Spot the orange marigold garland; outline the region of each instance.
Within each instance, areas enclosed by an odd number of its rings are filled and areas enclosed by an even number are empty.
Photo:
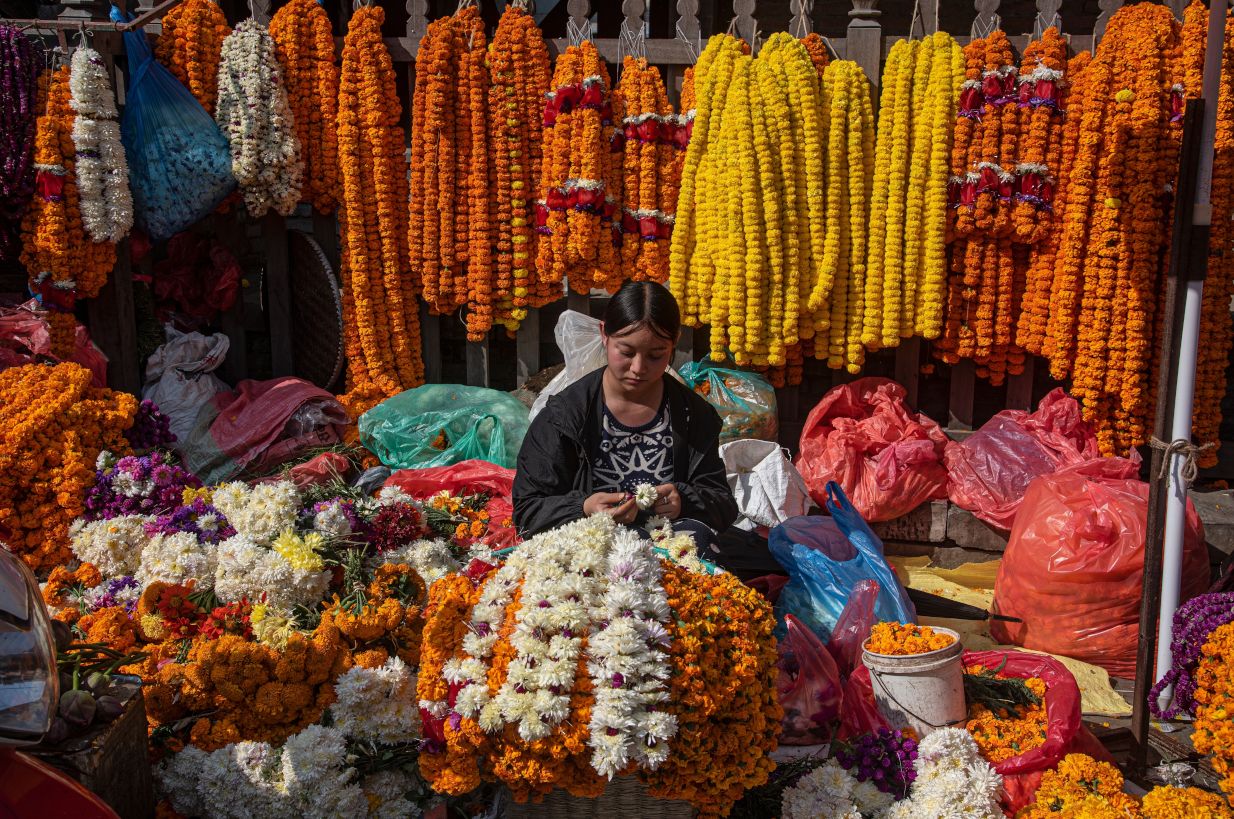
[[[162,27],[153,55],[162,64],[187,88],[210,115],[214,117],[218,88],[218,71],[221,55],[222,43],[231,32],[221,8],[210,0],[186,0],[166,13],[162,19]]]
[[[812,32],[802,39],[802,43],[805,47],[820,78],[823,77],[824,71],[831,60],[822,36],[817,33]]]
[[[348,390],[370,382],[388,396],[423,383],[423,366],[420,353],[418,309],[407,265],[407,181],[404,156],[404,140],[392,62],[381,38],[382,8],[365,6],[353,15],[344,44],[340,86],[338,133],[340,176],[344,187],[340,209],[342,270],[344,289],[344,323],[356,327],[345,334],[349,363]]]
[[[1020,132],[1021,140],[1017,148],[1016,178],[1013,199],[1014,238],[1019,243],[1034,244],[1048,232],[1051,224],[1051,211],[1045,209],[1050,206],[1059,160],[1063,112],[1060,108],[1060,91],[1065,80],[1067,44],[1054,26],[1045,31],[1041,40],[1032,43],[1025,49],[1019,75]]]
[[[338,167],[337,122],[339,90],[339,70],[335,60],[332,26],[325,10],[316,0],[292,0],[273,15],[269,27],[281,68],[301,147],[301,158],[305,165],[303,196],[322,214],[331,215],[337,206]]]
[[[77,298],[91,298],[98,294],[116,261],[114,243],[93,243],[84,231],[79,210],[79,199],[74,171],[76,150],[72,135],[76,114],[71,108],[70,67],[65,67],[41,73],[38,82],[37,116],[33,159],[37,176],[38,188],[21,222],[22,251],[20,257],[29,274],[31,292],[38,296],[47,314],[51,338],[51,354],[63,359],[71,358],[74,349],[77,323],[72,311]]]

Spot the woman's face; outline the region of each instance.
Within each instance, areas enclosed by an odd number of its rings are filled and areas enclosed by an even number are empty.
[[[637,393],[653,384],[662,377],[671,361],[675,343],[656,334],[644,325],[616,337],[607,336],[601,324],[602,339],[606,349],[608,370],[626,390]]]

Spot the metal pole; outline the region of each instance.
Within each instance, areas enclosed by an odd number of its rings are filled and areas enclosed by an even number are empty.
[[[1185,309],[1179,351],[1178,387],[1175,393],[1172,440],[1191,442],[1192,418],[1204,280],[1207,274],[1208,249],[1212,210],[1210,200],[1217,111],[1228,0],[1215,0],[1210,7],[1202,96],[1206,100],[1201,136],[1194,209],[1192,219],[1192,251],[1188,272]],[[1181,476],[1186,457],[1176,453],[1171,457],[1167,498],[1160,616],[1158,632],[1156,681],[1160,680],[1171,668],[1172,619],[1180,598],[1187,487]],[[1167,705],[1173,692],[1164,691],[1161,698]]]

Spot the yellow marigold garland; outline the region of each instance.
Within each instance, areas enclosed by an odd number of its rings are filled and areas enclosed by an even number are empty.
[[[1024,819],[1055,819],[1062,816],[1089,817],[1093,819],[1138,819],[1141,815],[1139,802],[1136,798],[1122,793],[1123,777],[1117,768],[1082,754],[1069,754],[1058,763],[1056,770],[1046,770],[1035,796],[1036,802],[1023,812]]]

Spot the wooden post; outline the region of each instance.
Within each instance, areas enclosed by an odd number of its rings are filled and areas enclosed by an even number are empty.
[[[487,332],[481,341],[467,341],[466,352],[467,382],[468,386],[489,388],[489,336]]]
[[[919,18],[912,23],[911,36],[922,38],[935,34],[938,30],[938,22],[939,0],[919,0]]]
[[[244,300],[244,287],[240,288],[234,305],[223,313],[221,322],[224,334],[228,336],[230,342],[227,354],[220,368],[220,375],[225,382],[233,386],[248,378],[247,357],[247,333]],[[214,215],[215,225],[215,234],[220,242],[225,246],[239,259],[241,248],[240,230],[236,211],[233,207],[227,214]]]
[[[682,327],[680,335],[676,345],[672,366],[679,371],[688,362],[694,361],[695,345],[694,333],[693,328],[687,327]]]
[[[813,7],[813,0],[790,0],[789,8],[792,16],[789,29],[789,34],[798,39],[803,39],[813,31],[811,14]]]
[[[895,354],[895,381],[901,385],[906,390],[906,402],[910,409],[915,412],[918,405],[918,384],[920,368],[920,336],[914,336],[901,340]]]
[[[1110,19],[1123,5],[1123,0],[1098,0],[1098,5],[1102,10],[1096,21],[1091,46],[1091,50],[1095,53],[1100,41],[1104,34]]]
[[[567,298],[567,308],[590,317],[590,293],[576,293],[572,288],[568,291]]]
[[[974,4],[978,13],[971,27],[971,37],[975,39],[984,38],[994,31],[1001,28],[1001,18],[997,13],[1001,0],[975,0]]]
[[[522,320],[516,337],[517,355],[517,386],[521,386],[532,376],[540,371],[540,320],[539,309],[534,307],[527,307],[527,317]]]
[[[759,49],[757,23],[753,15],[756,9],[756,0],[733,0],[733,10],[735,14],[736,35],[749,44],[752,54],[756,55]]]
[[[421,299],[419,303],[422,358],[424,366],[424,377],[426,383],[442,383],[442,364],[440,338],[440,315],[431,313],[429,304]]]
[[[777,399],[777,408],[780,421],[785,422],[796,422],[799,418],[799,401],[800,387],[796,385],[789,385],[775,390]]]
[[[140,396],[141,378],[139,368],[135,313],[129,243],[126,238],[116,244],[116,262],[111,274],[97,296],[87,301],[88,317],[92,338],[108,359],[107,385],[116,390]]]
[[[882,13],[876,9],[878,0],[852,0],[853,9],[848,13],[853,19],[847,27],[846,59],[856,62],[863,70],[871,86],[871,98],[877,98],[876,94],[881,80],[880,68],[883,42],[881,24],[876,20]]]
[[[1034,24],[1033,37],[1034,42],[1041,40],[1046,30],[1051,27],[1056,27],[1061,34],[1062,30],[1062,22],[1059,13],[1063,0],[1036,0],[1037,13]],[[1181,21],[1181,14],[1176,12],[1179,16]]]
[[[961,358],[952,368],[949,407],[949,419],[948,428],[958,430],[972,430],[975,377],[975,362],[970,358]]]
[[[1035,357],[1027,353],[1023,372],[1018,375],[1011,375],[1007,377],[1007,398],[1006,405],[1007,409],[1014,409],[1032,411],[1032,393],[1035,363]]]
[[[266,255],[266,282],[268,301],[267,311],[273,375],[277,377],[294,375],[294,361],[292,343],[291,297],[288,261],[288,248],[285,218],[272,210],[263,217],[262,230]]]

